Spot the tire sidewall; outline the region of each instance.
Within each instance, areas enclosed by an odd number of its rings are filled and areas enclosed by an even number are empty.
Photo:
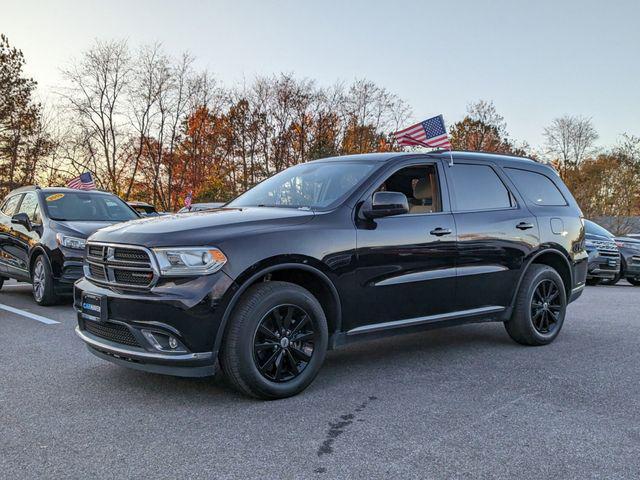
[[[326,319],[322,308],[316,299],[309,293],[300,288],[293,288],[283,287],[272,291],[263,297],[251,309],[242,309],[241,314],[243,318],[237,319],[241,321],[241,326],[237,351],[240,361],[241,374],[251,382],[255,388],[268,397],[279,398],[293,395],[301,391],[311,383],[317,374],[324,360],[328,343],[328,335]],[[304,310],[310,318],[318,335],[311,360],[300,374],[293,379],[285,382],[273,382],[264,377],[259,371],[254,358],[254,339],[257,328],[265,315],[275,307],[283,304],[292,304]]]
[[[566,316],[567,301],[565,289],[562,279],[556,271],[550,268],[545,268],[537,273],[531,280],[526,290],[526,300],[527,304],[526,317],[526,324],[531,335],[536,339],[536,343],[541,344],[546,344],[550,343],[557,337],[561,330]],[[562,307],[559,319],[553,331],[547,334],[540,333],[534,326],[531,313],[531,304],[534,293],[539,284],[545,280],[552,280],[558,288]]]

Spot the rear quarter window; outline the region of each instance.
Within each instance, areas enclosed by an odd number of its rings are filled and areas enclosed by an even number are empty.
[[[504,170],[516,186],[522,195],[532,204],[543,206],[566,206],[567,202],[563,195],[552,180],[543,174],[535,172],[513,168],[505,168]]]

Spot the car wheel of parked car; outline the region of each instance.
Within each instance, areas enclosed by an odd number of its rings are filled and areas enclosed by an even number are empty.
[[[564,321],[567,303],[566,294],[563,282],[559,274],[551,267],[544,265],[532,264],[527,271],[518,290],[515,307],[510,320],[505,323],[506,330],[513,340],[524,345],[543,345],[551,343],[559,333]]]
[[[619,272],[614,278],[610,279],[603,279],[600,283],[603,285],[607,285],[611,286],[616,284],[621,278],[621,273]]]
[[[1,277],[0,278],[0,289],[2,288],[5,280],[5,278]]]
[[[587,278],[585,283],[589,286],[596,286],[600,284],[602,280],[599,278]]]
[[[640,286],[640,278],[628,277],[625,279],[631,284],[635,286]]]
[[[31,277],[32,275],[32,291],[34,299],[39,305],[46,306],[55,304],[58,300],[57,294],[55,295],[53,287],[53,276],[49,265],[43,255],[39,255],[34,262]]]
[[[264,399],[275,399],[288,397],[299,393],[313,381],[323,363],[328,343],[328,331],[326,317],[318,300],[307,290],[297,285],[286,282],[273,281],[258,284],[250,287],[234,310],[224,338],[220,359],[224,372],[236,388],[245,394]]]

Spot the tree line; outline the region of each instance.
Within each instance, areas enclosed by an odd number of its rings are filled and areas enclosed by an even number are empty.
[[[227,201],[274,173],[300,162],[328,156],[377,151],[401,150],[390,133],[408,125],[413,116],[410,106],[396,94],[364,78],[348,84],[340,82],[327,86],[288,73],[256,78],[231,88],[220,83],[209,71],[197,69],[195,59],[187,53],[175,58],[167,54],[159,44],[132,48],[124,41],[98,41],[61,71],[62,84],[55,90],[55,101],[45,107],[36,101],[36,81],[24,75],[25,56],[2,35],[0,39],[0,195],[23,184],[59,185],[85,171],[91,171],[99,187],[114,192],[126,200],[144,200],[170,212],[181,207],[188,192],[192,192],[196,201]],[[606,149],[596,148],[598,135],[589,118],[568,115],[554,120],[544,129],[545,144],[536,149],[510,138],[506,122],[492,102],[480,101],[470,104],[464,117],[450,126],[451,143],[455,149],[494,152],[526,156],[552,164],[575,195],[586,216],[617,215],[631,216],[640,214],[640,138],[624,133],[618,144]]]

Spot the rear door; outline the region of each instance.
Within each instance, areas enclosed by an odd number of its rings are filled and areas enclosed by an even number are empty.
[[[359,304],[358,316],[346,328],[359,328],[358,333],[405,326],[412,321],[425,322],[424,318],[453,311],[455,306],[455,226],[449,205],[446,184],[441,180],[442,168],[438,160],[406,163],[390,170],[365,196],[365,202],[378,190],[399,191],[409,197],[410,213],[377,219],[373,221],[357,221],[357,273]],[[385,326],[380,323],[392,323]]]
[[[539,234],[537,222],[509,180],[497,166],[490,163],[457,160],[452,166],[445,169],[451,193],[455,221],[457,229],[457,249],[458,255],[456,289],[458,310],[468,310],[486,307],[509,307],[526,258],[539,245]]]

